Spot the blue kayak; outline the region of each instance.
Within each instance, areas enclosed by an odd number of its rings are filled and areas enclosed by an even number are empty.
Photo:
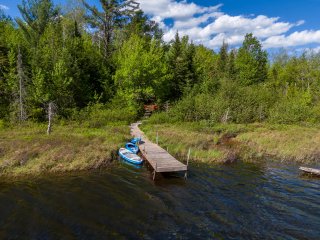
[[[134,144],[139,144],[141,142],[141,138],[137,137],[139,138],[135,138],[131,139],[131,141],[130,142]]]
[[[143,163],[143,159],[142,159],[137,155],[134,153],[133,153],[127,149],[123,148],[121,148],[120,147],[119,152],[120,157],[129,162],[134,164],[138,164],[138,165]]]
[[[131,143],[127,143],[125,146],[126,149],[136,154],[137,152],[138,154],[139,149],[137,145],[130,142]]]

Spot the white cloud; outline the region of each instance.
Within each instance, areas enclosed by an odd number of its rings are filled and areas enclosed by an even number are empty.
[[[143,11],[148,14],[161,17],[162,19],[171,18],[179,20],[186,19],[192,17],[196,14],[204,14],[204,13],[216,11],[221,5],[214,6],[210,7],[203,7],[199,6],[194,3],[187,3],[187,1],[179,1],[179,2],[172,0],[138,0]]]
[[[5,5],[1,4],[0,5],[0,9],[5,10],[9,10],[9,7]]]
[[[267,48],[286,47],[290,47],[301,46],[307,44],[316,43],[320,44],[320,30],[316,31],[312,31],[307,30],[299,32],[295,32],[287,36],[285,35],[280,35],[272,36],[265,40],[263,45]]]
[[[152,17],[164,30],[164,41],[170,41],[178,30],[180,35],[188,35],[196,43],[200,43],[212,48],[217,48],[222,45],[223,40],[227,41],[230,45],[236,46],[242,43],[245,33],[252,33],[262,41],[265,48],[290,47],[302,46],[313,43],[320,43],[320,31],[304,31],[287,34],[295,27],[303,25],[305,22],[302,20],[293,23],[281,21],[279,17],[270,17],[262,15],[254,16],[256,15],[244,16],[243,15],[233,16],[229,15],[221,11],[222,4],[209,7],[203,7],[192,2],[171,0],[138,0],[143,11]],[[171,20],[172,24],[165,24],[165,20]]]

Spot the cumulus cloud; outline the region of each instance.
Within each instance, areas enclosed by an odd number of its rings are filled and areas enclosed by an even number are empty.
[[[287,36],[285,35],[280,35],[272,36],[267,39],[264,41],[264,45],[266,48],[285,47],[291,47],[304,45],[310,43],[315,43],[320,44],[320,30],[316,31],[312,31],[306,30],[299,32],[295,32]]]
[[[313,43],[320,43],[320,31],[298,31],[288,34],[293,28],[304,24],[303,20],[292,23],[283,21],[278,17],[270,17],[262,15],[255,16],[255,15],[246,16],[242,15],[236,16],[232,16],[221,11],[222,4],[206,7],[198,5],[192,2],[171,0],[138,0],[143,11],[147,14],[151,16],[154,21],[158,22],[165,32],[164,37],[164,41],[170,41],[178,30],[180,35],[187,35],[196,43],[203,44],[211,48],[218,48],[224,40],[229,44],[235,46],[240,45],[246,33],[252,33],[261,40],[265,48],[292,47],[301,46]],[[170,24],[166,24],[166,20],[170,20]]]
[[[1,4],[0,5],[0,9],[5,10],[9,10],[9,7],[5,5]]]

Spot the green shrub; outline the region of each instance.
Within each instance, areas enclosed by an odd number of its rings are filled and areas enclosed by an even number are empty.
[[[127,124],[131,123],[136,120],[137,112],[127,108],[110,108],[100,103],[91,104],[79,112],[74,116],[74,120],[79,121],[87,127],[97,128],[108,125],[119,125],[119,123],[123,124]]]
[[[238,123],[250,123],[259,121],[263,121],[268,118],[269,113],[269,109],[274,103],[274,97],[270,90],[262,85],[243,87],[231,81],[226,81],[222,83],[221,88],[216,94],[200,93],[194,96],[190,94],[182,99],[170,110],[169,114],[171,118],[175,118],[180,121],[195,121],[208,120],[212,123],[219,123],[223,121]]]
[[[2,119],[0,119],[0,130],[5,129],[6,125],[5,121]]]
[[[158,124],[169,123],[173,123],[178,121],[177,117],[173,117],[172,114],[170,114],[166,112],[159,112],[152,114],[152,116],[148,119],[148,123],[153,124]]]
[[[312,100],[308,98],[307,93],[303,94],[296,94],[295,96],[285,97],[276,103],[274,107],[270,109],[270,116],[269,121],[273,123],[290,124],[299,123],[309,121],[314,118],[314,113],[310,105]]]

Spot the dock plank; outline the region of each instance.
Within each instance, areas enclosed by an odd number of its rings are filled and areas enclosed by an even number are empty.
[[[320,176],[320,169],[309,168],[305,167],[300,167],[299,169],[304,172],[307,173],[308,173]]]
[[[139,146],[139,148],[143,156],[149,163],[151,165],[155,172],[159,173],[162,172],[170,172],[187,171],[187,166],[176,159],[165,150],[158,145],[150,141],[139,128],[140,123],[136,123],[131,125],[131,132],[132,136],[136,137],[140,137],[142,138],[142,142]]]

